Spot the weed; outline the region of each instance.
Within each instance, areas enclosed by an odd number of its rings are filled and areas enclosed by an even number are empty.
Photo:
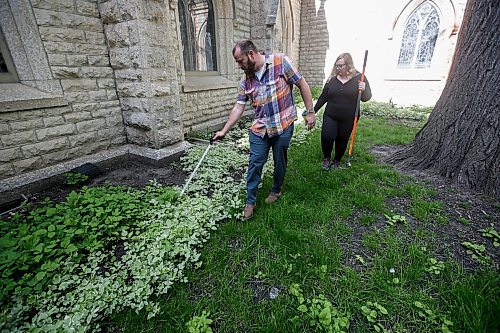
[[[412,304],[417,308],[417,312],[420,318],[421,318],[425,321],[430,323],[435,331],[439,331],[443,333],[451,333],[450,327],[453,326],[453,322],[448,319],[444,316],[435,314],[428,306],[419,301],[416,301]]]
[[[64,183],[68,185],[74,185],[86,182],[89,178],[87,175],[76,172],[67,172],[69,173],[64,173],[65,180]]]
[[[297,310],[302,314],[296,316],[291,319],[292,323],[298,326],[304,318],[313,331],[318,331],[336,333],[345,333],[349,327],[349,323],[350,313],[340,313],[325,296],[321,294],[317,297],[310,299],[304,298],[299,284],[293,284],[288,291],[296,298],[299,303]]]
[[[482,234],[484,237],[491,238],[493,242],[494,247],[496,247],[500,246],[500,236],[496,230],[495,231],[494,226],[492,223],[490,226],[484,229],[478,230],[483,233]]]
[[[362,117],[359,126],[352,167],[333,174],[319,173],[321,154],[319,130],[306,131],[297,126],[289,153],[290,160],[283,195],[274,206],[264,205],[264,196],[272,188],[272,163],[266,165],[254,219],[246,223],[239,222],[244,186],[240,180],[248,160],[247,126],[231,131],[225,139],[237,143],[235,148],[221,145],[212,148],[185,196],[179,201],[177,188],[156,187],[142,191],[120,188],[101,188],[95,192],[85,189],[59,206],[47,203],[46,208],[29,217],[15,217],[8,222],[0,221],[0,266],[3,295],[0,314],[0,331],[55,331],[64,324],[64,330],[101,331],[102,318],[109,318],[120,332],[185,332],[189,329],[215,329],[209,313],[220,313],[223,320],[217,321],[217,332],[338,332],[351,330],[352,312],[363,320],[356,322],[356,331],[375,331],[374,319],[379,330],[433,332],[452,327],[441,314],[450,314],[457,332],[494,332],[499,294],[499,273],[493,270],[462,270],[459,263],[450,260],[443,270],[436,253],[436,234],[416,223],[405,232],[394,227],[378,228],[375,223],[385,212],[395,225],[405,222],[394,218],[386,203],[401,196],[410,206],[397,215],[433,222],[446,220],[443,204],[434,200],[434,191],[386,166],[377,163],[368,150],[374,145],[397,145],[410,143],[418,129],[373,117]],[[256,301],[247,281],[256,275],[272,286],[301,284],[289,289],[293,296]],[[203,152],[200,147],[189,150],[181,162],[187,171],[191,171]],[[359,263],[370,262],[359,272],[343,265],[345,258],[350,252]],[[383,299],[387,315],[374,302]],[[424,309],[413,304],[415,300],[430,305]],[[44,251],[35,250],[40,242]],[[370,312],[359,310],[363,304]],[[40,283],[42,291],[33,290]],[[308,291],[305,297],[301,288]]]
[[[210,326],[212,324],[213,320],[209,318],[210,314],[210,312],[203,311],[201,315],[202,316],[194,316],[186,325],[189,333],[211,333],[213,332]]]
[[[458,223],[459,222],[465,225],[469,225],[471,222],[471,220],[463,217],[459,217],[458,219]]]
[[[372,101],[366,102],[368,103],[363,103],[362,110],[364,114],[376,116],[381,116],[392,119],[405,119],[417,121],[426,121],[433,108],[424,108],[420,106],[415,105],[410,107],[395,107],[395,105],[390,103],[384,103]]]
[[[428,265],[428,266],[426,269],[426,271],[432,274],[439,275],[441,274],[445,267],[444,262],[438,260],[434,258],[429,258]]]
[[[485,254],[485,246],[481,244],[477,244],[466,241],[467,242],[462,242],[462,244],[467,250],[466,252],[479,262],[483,264],[487,264],[491,262],[491,258]]]
[[[403,224],[408,225],[408,222],[405,216],[401,215],[392,215],[390,216],[386,214],[384,214],[387,220],[387,224],[390,226],[394,226],[398,223],[402,223]]]
[[[376,332],[381,332],[386,333],[390,332],[384,325],[384,321],[381,317],[388,315],[386,308],[376,302],[367,301],[365,305],[360,308],[365,317],[372,326]]]
[[[363,257],[359,255],[355,255],[356,260],[358,260],[361,264],[365,265],[366,263]]]

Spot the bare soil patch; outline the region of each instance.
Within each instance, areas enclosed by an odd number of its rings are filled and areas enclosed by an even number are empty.
[[[466,248],[461,244],[466,241],[476,244],[485,244],[487,255],[490,256],[497,270],[500,262],[500,249],[493,246],[492,240],[483,236],[481,230],[493,226],[498,232],[500,219],[500,203],[492,198],[454,184],[451,180],[432,173],[428,171],[402,169],[394,165],[397,170],[411,177],[437,193],[431,199],[440,202],[449,223],[425,223],[412,218],[407,214],[411,199],[406,197],[398,197],[390,199],[387,203],[395,212],[404,214],[408,217],[412,232],[418,227],[425,228],[436,236],[438,254],[443,260],[452,256],[467,268],[474,269],[479,264],[466,253]],[[374,147],[371,151],[380,163],[385,163],[387,157],[402,147],[384,145]],[[353,237],[359,237],[354,234],[361,232],[362,226],[358,226],[353,229]],[[415,235],[407,235],[411,238]]]
[[[118,168],[110,167],[101,170],[101,174],[91,179],[84,183],[76,185],[68,185],[62,184],[58,187],[54,187],[37,193],[32,196],[30,201],[35,203],[48,197],[54,202],[64,201],[67,195],[72,191],[77,191],[83,186],[101,186],[106,185],[121,186],[125,186],[139,189],[144,187],[151,181],[155,181],[160,184],[166,186],[171,186],[175,185],[180,186],[184,185],[185,181],[189,174],[183,170],[179,160],[177,160],[165,166],[156,166],[138,161],[130,161],[126,162]]]

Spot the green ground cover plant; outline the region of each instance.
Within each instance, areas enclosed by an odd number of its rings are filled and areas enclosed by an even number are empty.
[[[0,241],[1,294],[0,332],[22,332],[99,331],[102,318],[125,308],[146,311],[148,318],[157,314],[159,307],[153,297],[166,293],[174,283],[186,280],[184,270],[201,266],[199,250],[220,221],[239,217],[242,188],[238,170],[243,170],[246,159],[236,150],[221,146],[213,149],[204,168],[192,182],[185,197],[179,198],[179,188],[161,186],[154,182],[141,190],[115,186],[93,187],[71,192],[64,202],[53,204],[49,200],[36,207],[29,207],[5,220],[0,220],[1,237]],[[187,170],[192,170],[194,161],[198,159],[203,149],[195,147],[181,160]],[[213,189],[214,182],[221,184]]]
[[[363,114],[367,115],[383,117],[387,119],[400,119],[420,121],[426,121],[428,117],[432,111],[432,107],[424,107],[417,105],[406,107],[401,107],[396,105],[392,103],[385,103],[370,101],[363,104]]]
[[[64,174],[65,179],[64,183],[68,185],[75,185],[77,184],[86,182],[88,180],[88,176],[77,172],[69,172]]]
[[[0,332],[278,332],[493,332],[499,329],[497,315],[500,308],[500,280],[496,253],[488,253],[490,260],[467,267],[444,246],[445,242],[437,232],[443,228],[469,226],[449,216],[436,191],[376,160],[370,149],[377,145],[409,144],[422,122],[407,126],[390,118],[368,115],[359,124],[352,167],[322,172],[319,140],[321,117],[319,113],[319,125],[315,131],[306,131],[298,122],[289,156],[289,165],[283,196],[274,205],[266,205],[263,199],[272,186],[272,163],[267,164],[254,218],[244,223],[240,218],[244,202],[244,174],[248,157],[247,126],[231,131],[226,141],[237,144],[214,146],[183,196],[179,198],[180,188],[161,186],[153,182],[144,189],[109,186],[83,189],[72,193],[61,203],[46,203],[0,222],[1,313]],[[457,251],[478,253],[463,241],[474,245],[478,237],[488,243],[490,252],[494,250],[498,227],[488,223],[462,240],[451,238],[446,241]],[[181,160],[183,167],[190,173],[206,147],[193,147]],[[403,202],[404,206],[393,206],[392,202]]]

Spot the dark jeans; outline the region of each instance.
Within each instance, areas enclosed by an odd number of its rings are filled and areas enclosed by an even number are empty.
[[[250,145],[250,155],[247,176],[247,195],[246,204],[256,204],[257,190],[261,179],[263,167],[267,160],[270,148],[272,147],[274,164],[274,180],[272,190],[273,193],[280,193],[285,175],[287,163],[287,152],[294,129],[292,123],[281,135],[270,138],[266,134],[264,138],[259,137],[251,132],[249,137]]]

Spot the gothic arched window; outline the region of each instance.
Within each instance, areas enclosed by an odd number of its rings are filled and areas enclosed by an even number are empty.
[[[217,71],[215,32],[215,25],[213,4],[211,0],[178,0],[179,16],[180,27],[183,50],[184,65],[185,71]]]
[[[426,1],[412,12],[407,21],[404,29],[399,56],[398,63],[398,68],[426,68],[430,67],[433,54],[436,42],[438,36],[440,20],[438,12],[435,6],[431,2]]]

